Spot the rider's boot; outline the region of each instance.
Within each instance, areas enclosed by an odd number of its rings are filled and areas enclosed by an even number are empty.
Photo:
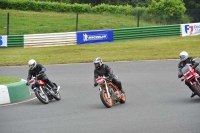
[[[197,93],[192,92],[191,98],[193,98],[196,94]]]
[[[53,90],[57,90],[57,87],[55,86],[54,85]]]
[[[121,92],[121,93],[125,94],[125,92],[122,87]]]
[[[60,88],[60,86],[59,86],[55,83],[52,84],[54,85],[53,89],[55,93],[59,92]]]
[[[51,86],[54,91],[57,91],[57,86],[54,85],[53,82],[50,81],[49,85]]]

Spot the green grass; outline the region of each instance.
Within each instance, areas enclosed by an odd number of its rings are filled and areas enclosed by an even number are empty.
[[[60,32],[71,32],[76,31],[76,13],[67,13],[45,12],[38,12],[28,11],[8,10],[4,10],[0,9],[0,35],[5,35],[7,34],[5,29],[4,28],[7,24],[7,13],[11,14],[10,15],[10,30],[9,34],[11,35],[32,34],[51,33]],[[136,16],[129,16],[113,14],[91,14],[85,13],[83,14],[79,14],[78,25],[78,31],[91,30],[95,30],[114,29],[123,28],[136,27],[137,25],[137,21]],[[154,26],[158,24],[146,22],[142,20],[140,20],[140,26]]]
[[[11,83],[18,82],[22,79],[14,77],[0,76],[0,85],[3,84],[7,84]]]
[[[179,59],[179,53],[184,50],[188,52],[192,56],[199,58],[200,56],[200,36],[192,36],[190,37],[178,37],[160,38],[156,38],[140,40],[121,41],[117,42],[97,44],[80,45],[62,46],[53,47],[33,48],[0,48],[0,66],[10,66],[27,65],[27,62],[32,58],[39,62],[43,64],[62,64],[75,63],[92,62],[95,57],[101,57],[105,61],[122,61],[145,60],[150,60],[173,59]]]

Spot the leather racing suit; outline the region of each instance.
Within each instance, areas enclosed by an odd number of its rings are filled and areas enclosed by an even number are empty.
[[[96,67],[94,70],[94,83],[95,87],[97,85],[96,80],[97,77],[98,79],[98,76],[103,76],[103,75],[109,78],[113,84],[114,84],[119,88],[122,93],[124,93],[124,91],[122,87],[122,83],[121,82],[117,76],[113,74],[113,72],[110,67],[106,64],[103,64],[100,66],[101,67],[97,69]]]

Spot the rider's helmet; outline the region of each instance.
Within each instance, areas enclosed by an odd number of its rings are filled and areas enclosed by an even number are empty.
[[[32,70],[36,67],[36,61],[34,59],[30,59],[32,60],[29,60],[28,65],[29,65],[29,69]]]
[[[98,58],[95,58],[93,62],[95,66],[96,69],[99,69],[101,67],[103,63],[101,58],[97,57]]]
[[[181,61],[185,61],[188,57],[188,53],[186,51],[182,51],[179,56]]]

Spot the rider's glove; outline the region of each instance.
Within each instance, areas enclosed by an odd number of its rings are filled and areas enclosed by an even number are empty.
[[[95,87],[99,84],[97,83],[95,83],[94,86]]]
[[[181,78],[183,76],[179,74],[178,77],[179,78]]]
[[[199,68],[196,67],[195,70],[195,72],[199,73],[197,72],[199,72]]]

